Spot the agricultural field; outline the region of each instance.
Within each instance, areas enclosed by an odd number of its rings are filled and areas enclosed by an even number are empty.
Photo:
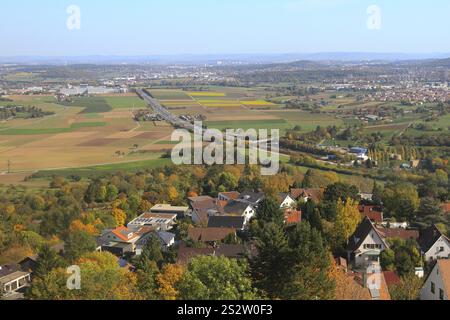
[[[53,115],[32,119],[16,119],[0,122],[0,184],[7,184],[34,172],[42,170],[74,170],[74,168],[86,168],[104,170],[123,167],[131,168],[135,165],[142,166],[150,162],[159,163],[158,159],[162,152],[170,148],[171,144],[163,141],[169,141],[172,131],[171,126],[163,122],[136,123],[132,117],[132,108],[146,108],[146,104],[135,95],[127,94],[76,98],[69,102],[60,103],[52,96],[10,96],[13,102],[2,101],[2,105],[9,104],[38,107],[45,111],[53,111]],[[8,166],[11,174],[7,174]]]

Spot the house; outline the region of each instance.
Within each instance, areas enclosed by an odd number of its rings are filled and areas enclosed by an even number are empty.
[[[351,148],[349,152],[356,155],[358,160],[365,161],[366,161],[369,159],[368,154],[368,149],[366,148],[354,147],[352,148]]]
[[[246,203],[256,208],[260,202],[262,202],[265,198],[265,194],[260,192],[252,192],[248,191],[240,194],[238,198],[235,200],[237,201]]]
[[[450,258],[450,239],[445,236],[437,227],[435,224],[422,232],[419,239],[419,243],[421,250],[422,254],[428,262],[429,261],[440,259],[445,259]]]
[[[255,216],[256,212],[255,208],[250,203],[244,202],[237,200],[230,200],[223,208],[223,214],[231,216],[235,215],[237,216],[241,216],[245,218],[245,224],[247,224],[250,220],[252,218]]]
[[[208,228],[231,228],[236,230],[243,231],[246,227],[246,221],[245,217],[241,216],[211,216],[209,219],[208,224]]]
[[[289,193],[280,193],[278,197],[278,200],[280,204],[280,208],[282,209],[287,208],[292,208],[296,207],[297,203],[294,199],[292,199]]]
[[[152,237],[156,237],[160,242],[162,251],[166,252],[167,250],[175,244],[175,234],[169,232],[163,231],[159,231],[155,232],[149,233],[142,237],[136,242],[136,246],[135,253],[137,256],[141,255],[144,248],[151,236]]]
[[[209,243],[215,245],[217,242],[222,241],[228,237],[228,236],[232,236],[236,237],[236,229],[230,228],[197,228],[193,227],[188,229],[188,237],[192,240],[198,242]]]
[[[236,191],[232,191],[230,192],[222,192],[218,194],[218,200],[223,201],[237,200],[240,195],[240,193]]]
[[[379,226],[376,227],[380,234],[386,239],[391,239],[398,238],[404,240],[416,240],[416,242],[419,238],[419,232],[416,230],[409,230],[402,228],[390,228],[378,227]]]
[[[137,242],[155,230],[150,227],[131,228],[127,227],[119,227],[115,229],[110,229],[104,230],[101,236],[97,239],[98,251],[106,251],[118,256],[123,256],[127,254],[132,254],[136,252]]]
[[[355,272],[355,281],[361,286],[368,291],[371,300],[391,300],[387,282],[379,264],[371,264],[362,272]]]
[[[377,224],[381,224],[383,221],[383,214],[380,208],[376,206],[366,205],[359,205],[359,210],[361,214],[362,220],[366,217],[370,219],[373,223]]]
[[[371,193],[365,193],[361,192],[363,193],[359,193],[359,197],[360,196],[362,200],[369,201],[373,201],[373,194]]]
[[[256,247],[253,246],[255,245],[232,244],[221,244],[220,246],[215,249],[215,251],[214,255],[218,257],[222,257],[221,256],[233,259],[242,259],[246,257],[247,257],[251,258],[256,256],[257,252]]]
[[[293,200],[297,201],[302,200],[306,203],[309,199],[310,200],[314,201],[315,203],[319,203],[323,196],[324,189],[310,188],[298,188],[296,189],[291,189],[290,195]]]
[[[379,263],[379,257],[382,251],[386,250],[389,247],[384,238],[369,218],[365,217],[359,225],[352,236],[348,240],[347,252],[348,256],[347,260],[352,262],[356,268],[367,268],[367,266],[373,263]]]
[[[128,223],[127,227],[131,229],[137,229],[141,227],[150,227],[159,230],[167,231],[172,229],[176,222],[177,214],[173,213],[171,214],[167,214],[155,213],[147,212],[138,217],[129,223]]]
[[[426,279],[420,293],[420,300],[449,300],[450,294],[450,260],[438,260],[435,264],[430,273]]]
[[[37,262],[38,257],[37,255],[34,255],[27,257],[20,261],[18,264],[23,271],[28,271],[31,273],[35,272],[38,263]]]
[[[27,271],[22,271],[19,265],[4,265],[0,267],[0,292],[7,298],[16,299],[12,297],[21,298],[20,290],[26,287],[28,287],[31,281],[31,273]]]
[[[210,247],[200,248],[187,247],[185,243],[181,243],[179,247],[177,260],[177,264],[185,265],[189,263],[193,258],[200,256],[213,256],[215,252],[214,248]]]
[[[222,202],[208,196],[200,196],[202,197],[189,198],[192,211],[192,220],[195,224],[200,225],[207,225],[208,221],[210,215],[219,214],[223,214],[223,208],[226,202]]]
[[[166,204],[158,204],[156,205],[150,209],[150,212],[154,214],[161,214],[176,215],[178,219],[179,218],[184,218],[187,214],[188,216],[189,207],[179,206],[174,206]]]

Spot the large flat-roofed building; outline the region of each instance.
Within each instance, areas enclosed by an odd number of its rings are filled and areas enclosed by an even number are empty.
[[[139,228],[144,226],[149,227],[155,228],[157,230],[167,231],[172,229],[178,215],[173,213],[172,214],[166,213],[157,213],[147,212],[138,217],[132,221],[128,224],[128,228],[133,229]]]
[[[187,215],[189,210],[189,207],[179,206],[174,206],[166,204],[156,204],[150,211],[151,213],[160,214],[174,214],[178,217],[181,218]]]

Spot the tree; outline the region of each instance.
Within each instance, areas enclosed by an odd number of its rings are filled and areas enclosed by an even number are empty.
[[[81,275],[81,290],[67,290],[66,284],[69,276],[64,268],[60,268],[54,269],[42,279],[38,278],[34,278],[30,292],[30,298],[38,300],[135,300],[143,298],[137,291],[137,279],[135,275],[129,271],[120,267],[115,256],[109,253],[103,253],[95,252],[83,255],[75,261],[75,264],[80,267]]]
[[[94,251],[96,246],[96,243],[94,239],[91,235],[84,231],[77,231],[75,232],[71,232],[68,236],[66,241],[65,252],[66,257],[71,261],[76,260],[84,254]]]
[[[37,263],[34,275],[39,278],[43,278],[49,274],[52,270],[62,266],[62,261],[58,254],[47,245],[45,245],[38,251]]]
[[[111,213],[114,218],[116,223],[116,227],[119,227],[124,226],[127,218],[125,211],[119,208],[113,208]]]
[[[148,239],[142,251],[142,254],[137,258],[136,267],[139,269],[143,269],[145,264],[149,261],[154,261],[159,267],[163,263],[164,257],[161,248],[161,244],[159,240],[155,235],[151,235]]]
[[[302,221],[288,236],[289,249],[287,255],[287,271],[284,276],[284,286],[280,296],[281,299],[292,300],[303,300],[332,299],[334,295],[335,284],[332,278],[329,276],[331,271],[330,252],[324,247],[322,238],[319,232],[315,229],[311,228],[308,223]]]
[[[136,270],[137,284],[137,288],[145,300],[157,300],[158,298],[157,291],[158,287],[157,280],[156,281],[159,271],[157,264],[153,261],[146,259],[141,262],[140,267]]]
[[[389,291],[391,295],[392,300],[419,300],[420,291],[423,285],[423,280],[416,276],[415,274],[411,273],[401,279],[400,283],[393,285],[389,287]]]
[[[162,272],[157,276],[158,290],[158,295],[160,299],[165,300],[175,300],[179,297],[179,292],[177,286],[181,280],[184,274],[184,269],[182,266],[171,264],[167,264],[169,265],[164,266]]]
[[[380,258],[381,266],[383,270],[391,271],[395,271],[396,270],[395,261],[395,252],[391,249],[387,249],[382,252],[381,251]]]
[[[387,186],[384,190],[382,199],[387,212],[392,216],[400,220],[407,220],[409,221],[413,219],[418,208],[420,203],[419,196],[417,190],[414,185],[408,184],[396,184]]]
[[[280,225],[273,223],[268,223],[263,226],[256,237],[255,241],[258,255],[251,260],[250,261],[251,271],[255,286],[266,293],[271,298],[276,298],[280,296],[282,291],[283,285],[285,281],[286,272],[290,273],[287,269],[286,263],[288,247],[287,239],[282,227]]]
[[[355,186],[340,182],[328,185],[324,192],[324,200],[327,201],[336,202],[340,200],[345,202],[348,199],[357,200],[359,197],[359,189]]]
[[[349,238],[355,231],[357,227],[361,220],[361,216],[358,208],[358,204],[352,199],[348,199],[344,204],[340,199],[337,203],[337,211],[336,220],[334,224],[334,233],[336,241],[336,245],[342,245],[346,243]]]
[[[271,198],[265,198],[258,206],[256,212],[256,216],[259,222],[264,223],[268,223],[272,222],[281,226],[283,226],[285,221],[284,213],[282,211],[278,203],[275,199]]]
[[[186,271],[177,286],[180,299],[187,300],[250,300],[258,298],[256,292],[252,285],[251,279],[247,276],[248,268],[247,264],[242,261],[238,262],[237,260],[223,257],[207,256],[201,256],[191,260],[187,267]]]
[[[418,211],[418,215],[422,217],[431,216],[438,216],[442,214],[441,204],[440,201],[430,197],[425,197],[420,199],[420,205]]]

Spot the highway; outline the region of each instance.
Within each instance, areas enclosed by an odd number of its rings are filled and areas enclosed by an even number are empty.
[[[176,128],[182,128],[194,132],[194,125],[187,121],[181,119],[177,116],[172,114],[169,110],[160,104],[158,100],[154,98],[149,94],[145,91],[141,89],[135,90],[139,96],[153,109],[155,113],[163,119],[171,124]]]
[[[135,91],[154,111],[158,115],[164,120],[171,124],[176,128],[182,128],[194,132],[195,125],[187,121],[181,119],[177,116],[173,114],[166,108],[160,104],[158,100],[154,98],[144,90],[139,89]],[[260,144],[262,143],[268,142],[272,144],[274,143],[278,144],[278,141],[274,141],[271,139],[267,139],[265,140],[261,140],[255,141]],[[245,139],[245,137],[240,134],[232,134],[233,137],[238,139],[240,138]],[[218,140],[219,143],[223,142],[227,143],[227,141],[222,140]],[[202,129],[202,135],[205,133],[206,129]],[[260,149],[263,146],[259,145]]]

